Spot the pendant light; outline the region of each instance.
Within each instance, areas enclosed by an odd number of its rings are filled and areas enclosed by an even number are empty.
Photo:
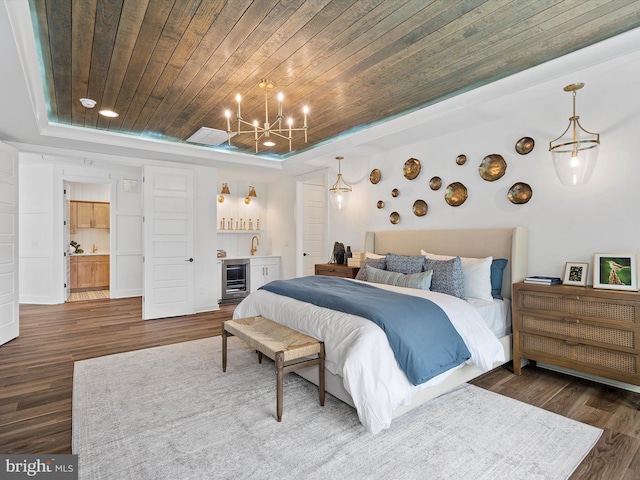
[[[600,143],[599,134],[587,131],[582,127],[576,114],[576,91],[584,87],[584,83],[578,83],[565,86],[564,91],[573,93],[573,114],[569,119],[569,125],[561,136],[551,141],[549,149],[552,154],[554,168],[562,184],[572,186],[587,183],[595,167]]]
[[[342,156],[335,157],[338,161],[338,173],[337,180],[329,190],[332,205],[337,210],[344,210],[348,201],[349,196],[352,191],[352,187],[343,180],[341,172],[341,160],[343,160]]]

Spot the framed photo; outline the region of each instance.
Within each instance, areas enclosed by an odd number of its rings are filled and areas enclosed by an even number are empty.
[[[593,287],[598,288],[637,291],[637,253],[595,253],[594,258],[594,268]]]
[[[582,286],[586,285],[587,276],[589,263],[567,262],[565,268],[563,279],[563,284],[567,285]]]

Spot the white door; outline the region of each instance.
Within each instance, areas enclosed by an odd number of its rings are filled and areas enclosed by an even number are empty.
[[[63,209],[65,213],[64,230],[64,240],[63,245],[65,250],[63,252],[65,260],[65,280],[64,284],[65,288],[65,295],[64,293],[65,302],[69,297],[71,292],[70,281],[70,261],[69,248],[71,239],[70,238],[70,187],[69,183],[65,181],[64,184],[64,207]]]
[[[314,266],[318,263],[326,263],[330,260],[326,257],[327,203],[327,192],[324,184],[319,184],[320,179],[313,181],[306,181],[302,183],[302,251],[302,264],[303,266],[302,275],[306,276],[314,274]]]
[[[193,171],[186,169],[144,166],[144,264],[143,319],[148,319],[186,315],[195,313],[194,300],[194,244]]]
[[[19,336],[19,302],[18,279],[18,172],[17,151],[5,144],[0,142],[0,345],[5,343]]]

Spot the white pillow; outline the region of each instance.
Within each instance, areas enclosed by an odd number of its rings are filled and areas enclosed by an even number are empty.
[[[464,280],[464,295],[466,299],[471,298],[493,301],[491,290],[491,272],[492,256],[484,258],[480,258],[460,257],[462,265]],[[431,254],[421,249],[421,254],[429,259],[436,260],[448,260],[456,257],[454,256]]]
[[[367,258],[378,259],[384,258],[387,256],[385,255],[380,255],[372,253],[367,251],[365,254],[366,259]]]

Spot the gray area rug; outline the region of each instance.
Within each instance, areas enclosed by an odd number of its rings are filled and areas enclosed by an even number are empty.
[[[221,372],[221,338],[217,337],[75,362],[73,401],[73,452],[79,455],[80,479],[155,479],[409,479],[566,479],[598,440],[601,430],[470,385],[433,400],[393,421],[390,429],[374,436],[365,431],[353,409],[328,394],[325,407],[319,407],[317,388],[294,374],[285,375],[283,422],[275,421],[275,375],[273,363],[266,359],[259,366],[256,355],[236,338],[229,338],[229,362],[226,374]]]

